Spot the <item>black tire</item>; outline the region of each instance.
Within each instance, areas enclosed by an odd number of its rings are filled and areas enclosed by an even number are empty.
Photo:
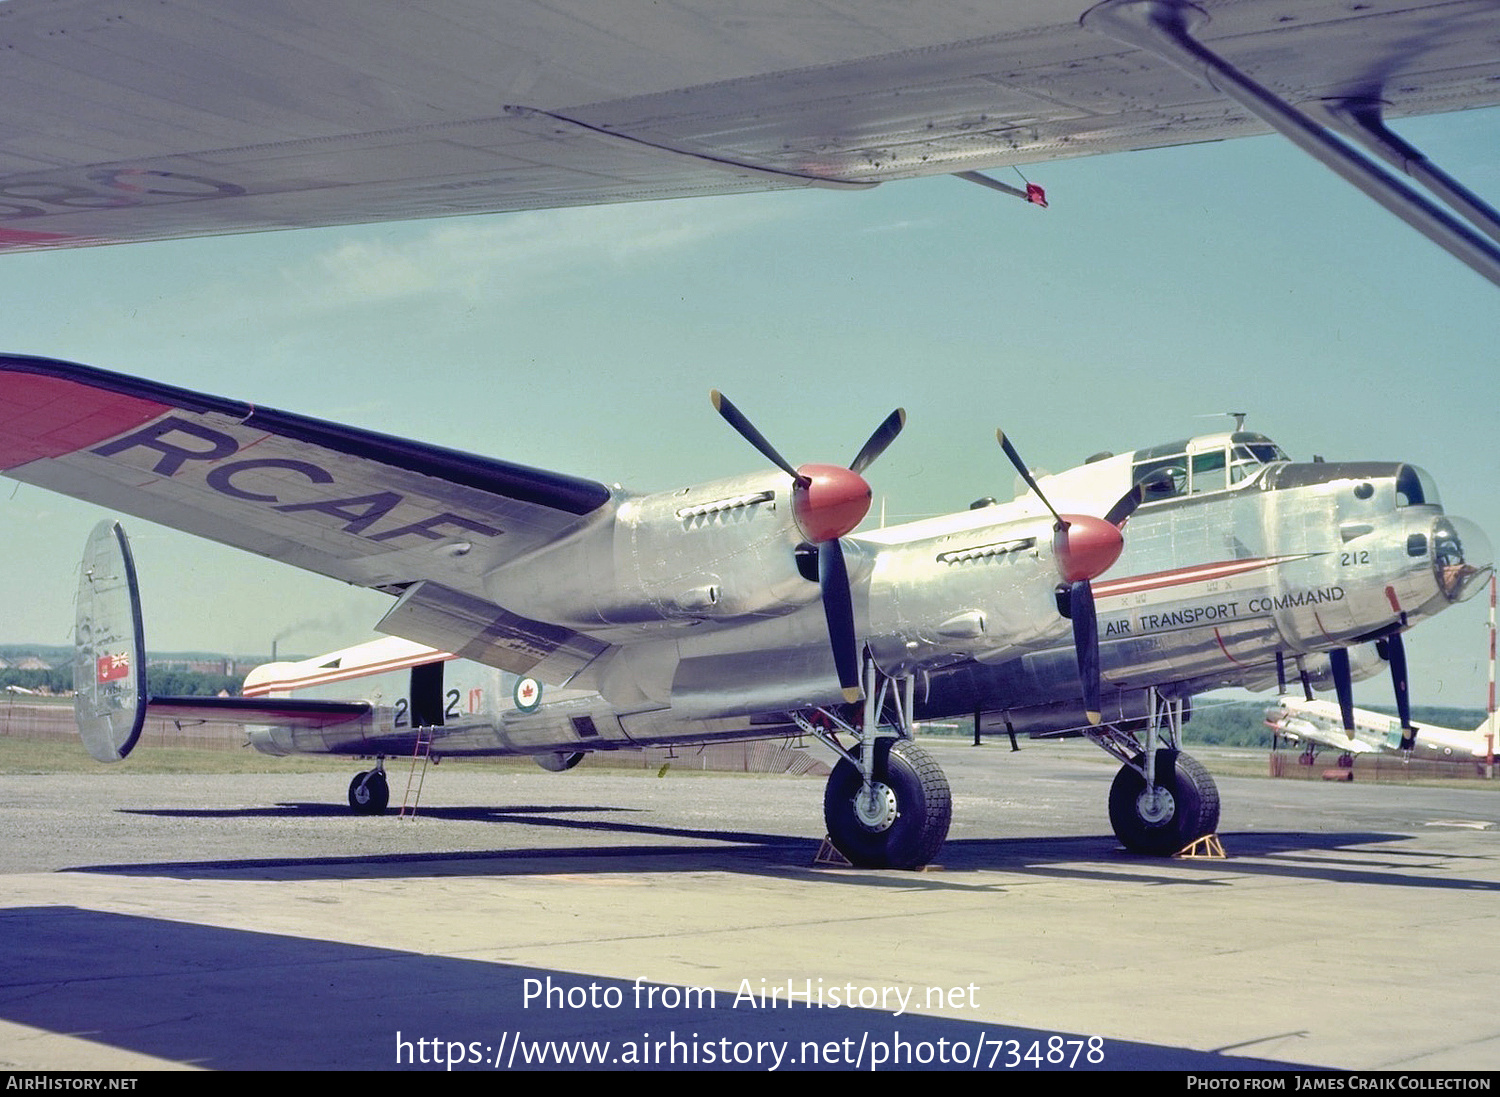
[[[378,772],[362,771],[353,778],[349,787],[348,799],[351,810],[356,814],[377,815],[385,812],[389,801],[389,789],[384,773]]]
[[[840,761],[830,776],[825,791],[825,820],[832,842],[854,866],[877,868],[917,868],[929,863],[941,849],[951,824],[952,804],[950,788],[940,767],[928,753],[908,740],[884,739],[875,742],[876,759],[872,777],[894,796],[895,816],[887,825],[873,828],[862,821],[854,803],[863,786],[858,768],[846,759]]]
[[[1155,856],[1167,856],[1177,853],[1195,840],[1216,833],[1219,824],[1220,800],[1216,784],[1201,764],[1190,756],[1168,749],[1157,751],[1155,771],[1158,787],[1170,796],[1172,809],[1165,817],[1155,820],[1146,819],[1141,812],[1140,798],[1146,787],[1144,778],[1129,766],[1122,767],[1114,780],[1109,797],[1109,813],[1112,826],[1121,843],[1132,852]]]
[[[585,757],[585,752],[563,752],[559,751],[534,756],[534,759],[542,769],[552,772],[565,772],[577,766]]]

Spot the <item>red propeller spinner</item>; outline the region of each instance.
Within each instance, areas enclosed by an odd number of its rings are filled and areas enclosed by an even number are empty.
[[[1103,518],[1087,515],[1067,514],[1059,516],[1060,520],[1053,537],[1053,549],[1062,579],[1069,583],[1081,580],[1091,580],[1102,574],[1114,564],[1123,550],[1123,536],[1119,528]]]
[[[872,488],[858,472],[840,466],[817,464],[806,464],[798,467],[793,492],[793,512],[798,528],[808,541],[815,544],[838,539],[853,530],[863,521],[871,505]]]

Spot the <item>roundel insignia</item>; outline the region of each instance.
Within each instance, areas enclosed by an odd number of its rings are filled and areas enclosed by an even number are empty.
[[[535,679],[530,677],[522,677],[517,680],[513,694],[515,707],[524,712],[533,712],[540,706],[542,692],[542,684]]]

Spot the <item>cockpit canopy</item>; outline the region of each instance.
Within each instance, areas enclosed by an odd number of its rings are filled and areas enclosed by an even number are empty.
[[[1226,490],[1246,480],[1267,465],[1289,460],[1284,452],[1266,436],[1252,432],[1235,432],[1203,436],[1135,451],[1132,469],[1132,483],[1147,481],[1145,502]]]

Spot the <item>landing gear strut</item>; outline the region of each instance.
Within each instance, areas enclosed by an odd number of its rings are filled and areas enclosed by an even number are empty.
[[[348,797],[350,808],[355,814],[374,815],[383,814],[386,810],[389,800],[389,789],[381,758],[373,771],[361,771],[352,780],[349,787]]]
[[[934,759],[910,739],[914,683],[910,677],[898,680],[882,677],[867,654],[864,659],[865,704],[863,726],[857,729],[831,710],[817,709],[817,723],[798,713],[793,720],[841,756],[825,788],[824,811],[828,834],[835,847],[855,866],[874,868],[917,868],[927,864],[936,856],[946,838],[952,815],[951,793],[945,776]],[[856,736],[861,742],[846,751],[829,727]]]
[[[1125,763],[1113,782],[1109,798],[1109,817],[1117,837],[1128,850],[1145,855],[1165,856],[1177,853],[1197,839],[1216,833],[1220,812],[1219,792],[1212,778],[1199,762],[1179,750],[1183,707],[1182,699],[1166,700],[1152,688],[1143,744],[1132,731],[1117,724],[1107,724],[1087,733],[1094,742]]]

